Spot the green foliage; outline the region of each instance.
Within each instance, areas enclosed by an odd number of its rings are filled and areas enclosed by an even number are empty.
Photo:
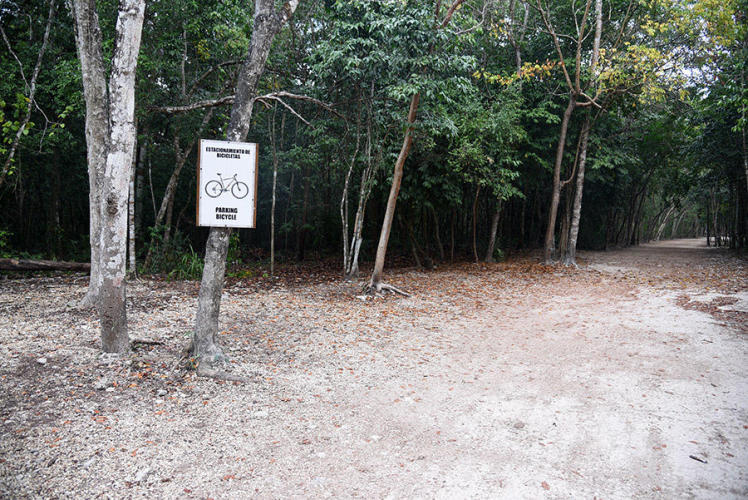
[[[461,174],[466,181],[489,190],[497,199],[506,200],[514,196],[521,196],[521,192],[511,183],[521,175],[519,171],[513,170],[521,165],[519,147],[527,138],[525,130],[520,125],[521,114],[519,97],[509,90],[498,96],[497,100],[487,106],[476,99],[465,102],[457,122],[457,133],[453,139],[448,161],[451,167]]]
[[[176,231],[166,242],[164,237],[166,226],[150,228],[150,251],[152,258],[149,266],[140,270],[146,274],[166,274],[170,279],[189,280],[195,280],[201,277],[203,266],[203,259],[196,253],[182,232]]]
[[[237,265],[241,263],[241,257],[240,238],[238,232],[233,232],[230,237],[229,246],[227,256],[227,266],[231,267]]]
[[[505,255],[504,251],[500,248],[496,247],[494,250],[493,254],[493,258],[495,262],[500,262],[504,261],[505,257]]]
[[[187,251],[182,253],[176,260],[176,267],[169,272],[168,276],[170,279],[183,280],[197,280],[201,278],[203,270],[204,262],[202,258],[190,247]]]
[[[0,258],[8,258],[12,256],[10,252],[10,245],[9,241],[12,235],[9,231],[0,229]]]
[[[401,221],[409,221],[422,250],[435,254],[453,244],[456,259],[470,244],[473,202],[478,187],[477,245],[485,244],[491,213],[502,199],[501,241],[523,246],[539,245],[544,231],[559,124],[568,96],[557,52],[536,9],[530,9],[527,30],[517,46],[523,61],[518,73],[514,51],[523,18],[522,2],[465,1],[443,29],[447,3],[409,1],[328,0],[302,3],[289,27],[278,35],[259,86],[263,93],[285,91],[332,104],[334,114],[307,100],[256,101],[248,141],[260,143],[257,229],[234,232],[229,249],[228,274],[246,278],[260,272],[240,266],[242,258],[265,262],[269,245],[273,154],[269,142],[274,115],[278,165],[274,248],[288,258],[306,245],[314,254],[339,254],[343,185],[352,164],[348,190],[350,232],[360,191],[371,189],[364,220],[362,257],[372,256],[388,194],[393,166],[402,145],[409,101],[415,92],[421,97],[397,209]],[[580,245],[601,248],[624,232],[627,218],[651,219],[672,204],[705,217],[704,199],[711,197],[726,225],[748,201],[734,194],[744,181],[742,136],[747,120],[745,3],[738,0],[645,0],[639,1],[605,0],[601,62],[594,72],[591,67],[593,17],[587,19],[587,37],[581,45],[581,85],[590,96],[598,92],[604,113],[594,106],[585,185]],[[138,141],[147,148],[139,210],[145,228],[151,225],[179,154],[187,155],[173,205],[172,238],[165,243],[162,228],[151,230],[139,244],[139,255],[152,248],[148,271],[184,280],[198,276],[206,231],[193,225],[197,157],[190,142],[199,137],[223,139],[229,107],[204,108],[177,114],[158,111],[159,107],[184,105],[231,95],[252,30],[251,9],[245,1],[149,2],[137,75]],[[60,8],[40,73],[35,106],[0,194],[0,253],[18,255],[23,252],[76,260],[88,259],[88,184],[82,85],[69,12]],[[28,106],[26,83],[39,51],[46,13],[44,2],[8,3],[2,23],[20,63],[10,56],[0,60],[0,161],[5,158]],[[569,69],[573,71],[579,2],[560,0],[546,3]],[[571,120],[562,168],[563,180],[571,175],[580,129],[587,111],[578,109]],[[106,61],[112,56],[117,3],[99,3]],[[396,223],[392,241],[393,250],[410,254],[410,242]],[[361,174],[371,168],[372,175],[362,187]],[[562,195],[574,189],[571,181]]]

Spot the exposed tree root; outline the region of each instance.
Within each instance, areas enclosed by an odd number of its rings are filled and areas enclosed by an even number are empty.
[[[579,269],[579,267],[577,263],[576,264],[576,260],[568,258],[565,258],[563,262],[564,266],[568,267],[572,267],[575,269]]]
[[[163,345],[165,342],[158,340],[153,339],[137,338],[131,338],[130,341],[132,347],[133,347],[137,344],[148,345]]]
[[[203,377],[234,382],[249,383],[250,379],[226,372],[227,371],[218,370],[205,363],[200,363],[197,368],[196,372],[198,376]]]
[[[75,303],[71,303],[70,306],[78,308],[82,310],[95,309],[96,301],[92,293],[87,293],[79,302]]]
[[[364,293],[371,295],[375,295],[379,293],[385,294],[383,293],[389,292],[401,295],[406,297],[410,297],[412,295],[392,285],[385,283],[380,282],[375,285],[370,284],[372,283],[367,284],[364,288]]]
[[[187,361],[188,368],[195,369],[197,376],[233,382],[246,383],[252,382],[249,378],[239,376],[218,368],[219,365],[224,365],[229,364],[229,359],[216,344],[212,344],[209,349],[210,354],[200,356],[195,354],[194,344],[192,342],[182,351],[182,355],[177,362],[175,366],[179,366],[182,362]]]

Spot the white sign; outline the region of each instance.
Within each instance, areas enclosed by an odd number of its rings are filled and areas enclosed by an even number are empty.
[[[256,223],[257,164],[258,160],[257,144],[249,143],[209,140],[201,139],[198,152],[198,192],[197,215],[198,226],[255,228]]]

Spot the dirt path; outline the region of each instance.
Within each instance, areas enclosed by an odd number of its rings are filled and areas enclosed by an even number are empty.
[[[235,370],[254,379],[250,385],[218,384],[172,368],[194,316],[196,285],[145,282],[131,288],[130,319],[134,336],[157,339],[164,344],[142,347],[128,359],[109,359],[97,353],[97,325],[93,318],[67,305],[84,294],[84,283],[45,279],[0,282],[0,385],[0,493],[9,496],[151,498],[341,497],[438,498],[675,498],[741,498],[748,495],[748,365],[747,361],[748,279],[744,263],[699,241],[683,240],[606,253],[584,253],[580,271],[542,266],[530,258],[497,265],[466,265],[426,274],[414,271],[395,273],[392,280],[414,292],[414,297],[361,300],[356,286],[323,279],[316,285],[257,286],[255,282],[241,282],[227,289],[222,312],[222,341],[233,358]]]

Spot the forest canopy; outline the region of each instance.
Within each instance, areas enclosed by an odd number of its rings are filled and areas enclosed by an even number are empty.
[[[458,259],[492,260],[519,249],[545,247],[547,257],[573,262],[576,248],[601,249],[678,236],[709,236],[712,243],[745,248],[748,207],[748,164],[746,158],[746,4],[738,0],[493,0],[444,3],[438,0],[344,1],[304,1],[275,37],[257,87],[247,141],[260,144],[257,229],[241,229],[230,239],[229,264],[268,265],[271,260],[285,262],[330,256],[340,259],[341,274],[356,275],[359,262],[374,261],[396,163],[402,158],[402,178],[392,221],[389,260],[400,256],[423,268]],[[195,222],[197,139],[224,139],[240,72],[254,28],[251,4],[237,1],[154,1],[146,3],[135,81],[136,152],[132,160],[130,223],[136,265],[141,272],[168,274],[176,278],[199,278],[207,232]],[[0,256],[88,262],[90,258],[86,109],[71,6],[59,0],[32,2],[1,1],[2,44],[0,102]],[[116,1],[98,1],[103,60],[109,71],[116,48]]]

